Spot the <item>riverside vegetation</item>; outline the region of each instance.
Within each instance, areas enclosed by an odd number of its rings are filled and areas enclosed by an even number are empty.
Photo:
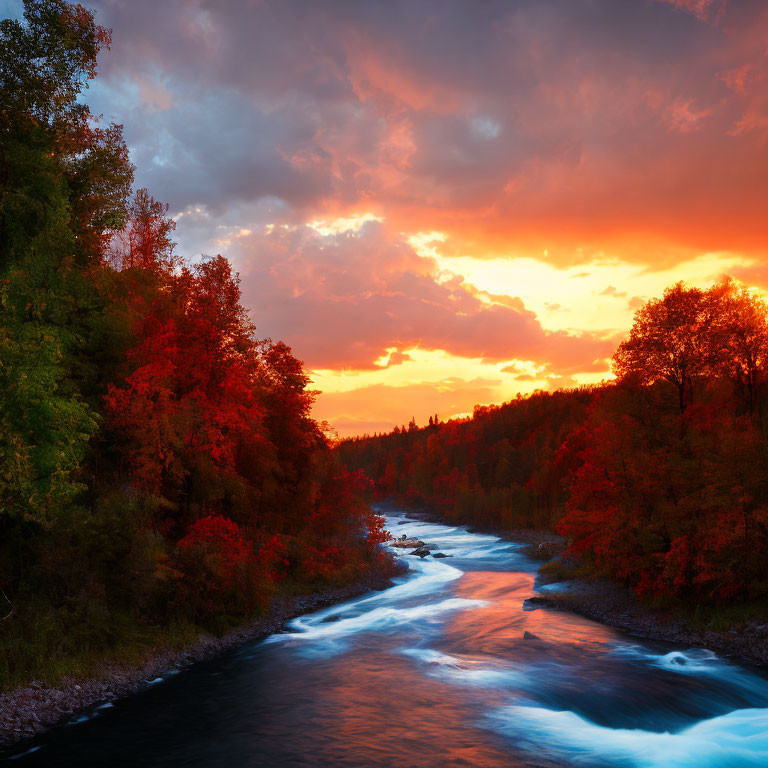
[[[110,45],[110,32],[96,24],[90,10],[59,0],[24,0],[24,19],[0,21],[0,589],[0,688],[97,672],[103,660],[139,661],[159,646],[179,648],[206,631],[218,633],[266,612],[274,599],[352,583],[388,565],[377,545],[387,536],[365,501],[366,482],[361,474],[344,472],[323,431],[309,415],[314,396],[302,366],[285,343],[258,338],[241,303],[237,277],[221,255],[187,265],[175,256],[168,208],[143,189],[131,193],[133,172],[120,125],[105,125],[90,112],[82,97],[88,81],[96,76],[97,53]]]
[[[543,567],[552,579],[575,575],[608,579],[632,590],[647,603],[683,616],[693,626],[737,629],[768,622],[768,418],[768,329],[766,305],[758,296],[727,278],[705,291],[678,283],[638,310],[631,332],[612,357],[616,381],[564,391],[535,393],[500,406],[476,407],[473,417],[442,422],[431,417],[428,427],[395,428],[391,433],[344,440],[337,453],[349,469],[362,469],[374,480],[380,497],[392,496],[407,504],[430,507],[443,519],[503,531],[524,528],[557,531],[569,542],[564,557]]]

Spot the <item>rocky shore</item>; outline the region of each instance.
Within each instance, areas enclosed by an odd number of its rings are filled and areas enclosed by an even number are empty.
[[[743,623],[724,631],[695,627],[690,620],[670,612],[656,610],[639,602],[630,591],[609,582],[575,580],[564,583],[562,591],[544,591],[539,597],[533,598],[528,608],[547,607],[570,611],[588,618],[616,628],[638,637],[673,643],[684,646],[705,648],[734,659],[757,665],[768,665],[768,623],[755,620]]]
[[[136,693],[197,662],[209,659],[245,643],[258,641],[280,630],[288,620],[329,605],[345,601],[371,590],[381,590],[391,586],[391,573],[373,571],[353,584],[328,589],[309,595],[276,601],[267,616],[219,637],[202,634],[196,642],[180,651],[159,650],[140,666],[130,666],[121,664],[105,665],[99,677],[80,679],[63,679],[57,687],[51,688],[37,682],[0,694],[0,747],[8,747],[100,707],[109,706],[114,700]]]

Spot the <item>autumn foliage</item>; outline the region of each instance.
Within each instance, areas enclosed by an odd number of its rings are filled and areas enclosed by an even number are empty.
[[[302,365],[285,343],[259,338],[240,300],[238,277],[221,255],[185,263],[176,256],[169,208],[143,188],[131,193],[133,171],[119,125],[102,126],[79,96],[96,72],[96,55],[111,38],[86,8],[60,0],[25,0],[24,19],[0,21],[0,528],[0,584],[16,609],[6,624],[0,678],[25,679],[25,650],[32,635],[61,658],[90,648],[96,653],[133,635],[135,626],[233,619],[262,610],[276,593],[312,590],[319,583],[350,581],[378,564],[381,523],[364,501],[366,488],[361,476],[346,474],[310,413],[314,395]]]
[[[637,311],[633,327],[613,358],[616,381],[596,387],[532,395],[498,407],[478,408],[471,419],[432,424],[424,429],[395,430],[387,435],[345,441],[337,451],[347,466],[365,469],[376,481],[378,493],[415,504],[428,504],[450,519],[498,528],[534,527],[556,529],[570,540],[569,555],[590,572],[615,579],[648,598],[674,598],[698,604],[768,599],[768,455],[766,395],[768,384],[768,324],[765,302],[729,279],[705,291],[678,283]]]
[[[385,435],[344,440],[337,449],[337,454],[349,468],[363,469],[374,481],[379,496],[393,496],[411,505],[430,505],[450,520],[508,529],[520,527],[552,527],[562,515],[565,493],[562,481],[574,464],[583,438],[583,427],[588,408],[594,397],[594,389],[586,388],[569,392],[540,393],[499,406],[476,408],[472,418],[433,423],[424,428],[399,429]]]

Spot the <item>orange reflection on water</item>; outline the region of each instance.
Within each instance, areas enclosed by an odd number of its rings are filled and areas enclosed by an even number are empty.
[[[571,613],[558,611],[554,620],[550,609],[523,611],[523,602],[533,594],[534,575],[518,572],[475,571],[466,573],[455,583],[454,593],[461,598],[487,601],[488,605],[471,610],[458,612],[452,617],[445,631],[447,640],[457,642],[470,651],[502,656],[510,655],[511,649],[521,643],[531,644],[537,641],[553,645],[582,646],[594,646],[615,640],[617,635],[612,629]]]
[[[506,741],[481,728],[481,709],[457,694],[454,685],[426,675],[407,658],[361,650],[345,655],[343,663],[335,666],[333,684],[323,692],[323,717],[333,721],[333,730],[323,742],[317,744],[317,752],[328,765],[359,767],[363,756],[366,765],[405,768],[457,768],[461,767],[504,768],[531,765],[530,760]],[[536,762],[542,766],[555,766],[554,762]]]

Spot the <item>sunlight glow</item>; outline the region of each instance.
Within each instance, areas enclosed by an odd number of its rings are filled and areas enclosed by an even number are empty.
[[[402,350],[390,348],[373,370],[315,370],[311,372],[312,387],[322,392],[313,409],[314,418],[331,420],[341,437],[392,428],[396,424],[406,424],[414,416],[418,424],[423,425],[431,414],[438,413],[441,419],[461,418],[471,414],[476,405],[497,405],[537,390],[551,391],[561,387],[594,384],[613,377],[607,367],[604,371],[579,373],[565,377],[534,362],[514,359],[490,363],[478,358],[471,359],[455,356],[443,350],[412,348]],[[404,362],[384,368],[382,361],[396,352]]]
[[[308,226],[324,236],[335,235],[350,232],[359,232],[362,227],[367,223],[372,221],[381,222],[385,219],[367,211],[366,213],[356,214],[351,216],[325,220],[317,220],[308,222]]]
[[[520,296],[527,309],[534,310],[546,330],[575,332],[582,331],[626,330],[630,327],[635,310],[650,297],[660,296],[665,288],[679,280],[701,287],[709,287],[736,266],[744,265],[744,257],[736,254],[720,253],[703,254],[699,257],[666,269],[653,270],[647,266],[627,262],[618,257],[606,257],[562,269],[533,257],[485,258],[466,256],[443,256],[434,248],[432,255],[445,275],[453,277],[459,275],[478,289],[492,295]]]

